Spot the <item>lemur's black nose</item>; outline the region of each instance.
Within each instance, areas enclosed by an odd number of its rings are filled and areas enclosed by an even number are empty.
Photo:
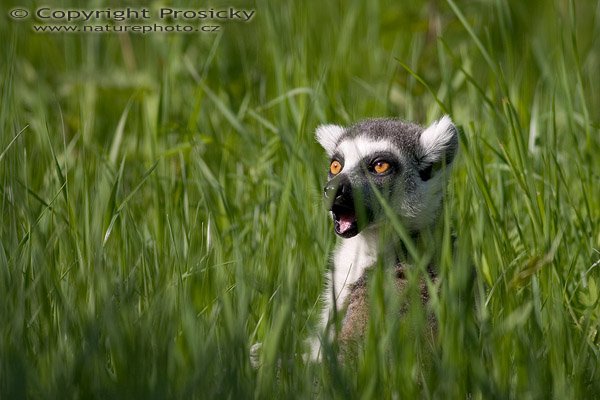
[[[336,196],[336,193],[338,189],[339,185],[335,184],[333,181],[329,181],[326,185],[324,189],[324,197],[329,200],[333,200]]]
[[[327,183],[324,189],[324,195],[326,199],[333,203],[343,202],[348,199],[351,199],[351,194],[352,192],[350,183],[347,177],[342,175],[334,178]]]

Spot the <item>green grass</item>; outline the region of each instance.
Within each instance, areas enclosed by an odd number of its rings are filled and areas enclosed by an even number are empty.
[[[476,2],[315,1],[277,2],[258,0],[249,5],[242,1],[216,2],[212,7],[238,6],[257,10],[252,22],[224,24],[221,34],[38,34],[31,32],[32,20],[12,21],[6,15],[12,7],[36,8],[33,2],[3,2],[0,12],[0,398],[308,398],[588,398],[600,397],[600,5],[594,1]],[[375,301],[364,348],[357,358],[341,364],[334,355],[320,364],[303,363],[304,341],[315,328],[319,295],[335,238],[320,196],[328,160],[312,136],[317,124],[327,122],[346,124],[365,117],[394,116],[427,124],[447,111],[462,129],[460,154],[453,172],[444,215],[444,239],[439,259],[441,286],[430,307],[439,321],[439,334],[433,344],[416,334],[427,322],[416,306],[402,323],[385,316],[391,304]],[[249,346],[263,342],[263,367],[254,371],[249,364]],[[382,275],[375,274],[371,291],[378,300],[387,298]],[[97,8],[118,7],[113,1],[97,1]],[[450,255],[450,233],[456,234],[455,253]],[[53,7],[74,8],[71,3],[49,2]],[[180,8],[200,8],[190,1]]]

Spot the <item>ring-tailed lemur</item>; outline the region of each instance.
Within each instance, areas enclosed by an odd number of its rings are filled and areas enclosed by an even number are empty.
[[[376,191],[381,195],[408,232],[414,237],[432,228],[441,210],[443,194],[448,177],[444,172],[454,159],[458,148],[458,137],[457,130],[447,115],[426,128],[395,119],[373,119],[360,122],[347,128],[336,125],[322,125],[317,128],[316,137],[331,159],[327,183],[324,188],[324,196],[328,200],[336,234],[344,238],[333,255],[333,267],[328,284],[322,295],[325,301],[321,324],[323,333],[333,315],[334,309],[339,310],[345,303],[353,283],[380,259],[393,265],[399,261],[398,248],[402,246],[400,238],[386,236],[384,241],[380,240],[388,219]],[[311,359],[320,359],[320,337],[314,337],[311,342]]]

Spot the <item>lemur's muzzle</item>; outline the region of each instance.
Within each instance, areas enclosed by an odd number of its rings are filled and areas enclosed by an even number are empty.
[[[338,175],[327,183],[324,189],[324,195],[328,202],[333,216],[335,233],[345,238],[349,238],[358,234],[358,224],[352,192],[352,187],[348,178],[344,175]]]

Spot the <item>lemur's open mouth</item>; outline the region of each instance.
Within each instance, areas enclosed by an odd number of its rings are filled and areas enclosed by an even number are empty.
[[[331,211],[333,215],[334,225],[335,232],[339,235],[344,238],[350,238],[358,234],[358,223],[354,207],[350,207],[346,205],[336,204],[334,203],[331,208]]]

